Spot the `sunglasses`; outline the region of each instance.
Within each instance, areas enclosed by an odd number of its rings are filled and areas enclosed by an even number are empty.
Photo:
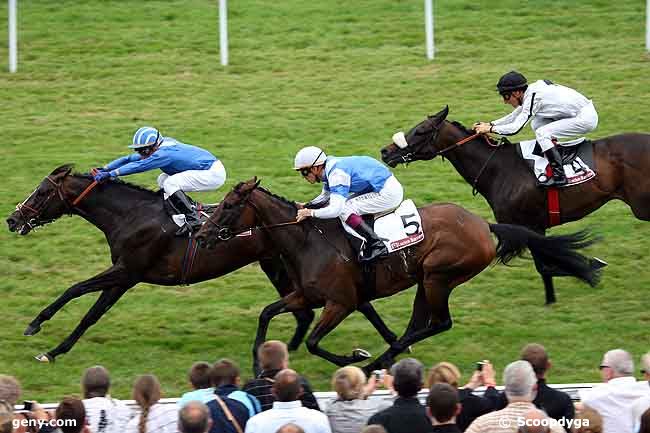
[[[610,366],[606,365],[600,365],[599,368],[599,370],[602,370],[606,368],[611,368]]]
[[[641,369],[640,372],[641,374],[645,374],[649,372],[649,371],[645,369]]]
[[[307,177],[310,173],[311,171],[311,167],[307,167],[309,168],[303,168],[299,170],[298,170],[303,177]]]
[[[503,92],[505,93],[501,93],[501,95],[504,101],[508,101],[512,95],[510,92]]]

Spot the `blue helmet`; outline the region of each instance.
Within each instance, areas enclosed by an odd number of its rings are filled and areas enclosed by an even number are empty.
[[[128,146],[129,148],[136,149],[140,148],[153,146],[161,142],[163,139],[158,130],[152,127],[145,126],[138,129],[133,137],[133,144]]]

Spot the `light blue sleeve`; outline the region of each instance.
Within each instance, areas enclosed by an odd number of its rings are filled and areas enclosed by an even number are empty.
[[[114,170],[128,163],[139,160],[140,159],[140,155],[138,153],[134,153],[117,159],[107,164],[104,168],[108,171]]]
[[[145,159],[141,159],[130,162],[110,172],[116,176],[120,176],[138,173],[161,167],[167,164],[169,160],[169,158],[163,155],[163,153],[156,152]]]

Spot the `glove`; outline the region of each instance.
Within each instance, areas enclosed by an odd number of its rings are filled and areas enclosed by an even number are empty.
[[[90,174],[94,177],[97,174],[103,171],[105,171],[105,168],[103,167],[95,167],[90,170]]]
[[[106,171],[102,171],[98,173],[93,177],[96,182],[100,183],[104,181],[109,179],[109,178],[113,177],[111,173]]]

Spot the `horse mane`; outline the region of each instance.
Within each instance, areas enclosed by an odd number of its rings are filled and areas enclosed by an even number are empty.
[[[113,178],[106,183],[106,185],[115,184],[122,185],[135,190],[155,195],[159,195],[155,191],[138,185],[127,182],[117,178]],[[72,170],[74,167],[74,163],[66,163],[56,168],[52,173],[53,174],[58,173],[62,171]],[[73,172],[72,175],[76,177],[92,180],[93,176],[89,173],[85,173]]]
[[[454,121],[449,122],[451,123],[459,129],[468,135],[472,135],[476,133],[473,129],[469,129],[459,122],[454,120]],[[488,135],[485,136],[488,137],[488,138],[491,144],[495,145],[499,143],[499,142]]]
[[[283,202],[284,203],[289,205],[296,209],[297,209],[297,207],[295,201],[288,200],[288,199],[284,197],[274,193],[258,185],[257,189],[260,190],[268,195],[277,199]]]

